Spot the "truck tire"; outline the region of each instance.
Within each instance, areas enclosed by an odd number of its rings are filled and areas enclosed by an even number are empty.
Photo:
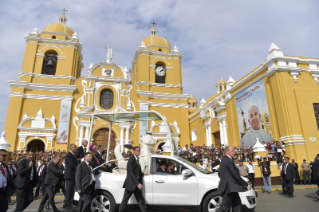
[[[95,212],[104,211],[114,212],[116,206],[115,201],[113,197],[109,192],[101,190],[98,191],[93,193],[92,197],[91,206],[91,212]]]
[[[220,207],[222,199],[222,193],[217,191],[216,191],[207,195],[205,199],[204,198],[203,207],[203,212],[215,212]]]

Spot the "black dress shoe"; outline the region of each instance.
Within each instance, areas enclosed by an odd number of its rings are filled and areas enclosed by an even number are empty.
[[[43,209],[45,209],[45,211],[51,211],[51,209],[47,206]]]
[[[78,207],[75,205],[69,205],[65,207],[68,208],[72,208],[73,209]]]
[[[292,194],[288,196],[290,197],[288,198],[293,198],[295,196]]]
[[[286,192],[282,192],[279,194],[283,195],[286,195]]]

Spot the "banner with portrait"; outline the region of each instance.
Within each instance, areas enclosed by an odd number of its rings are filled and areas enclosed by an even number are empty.
[[[60,113],[59,120],[58,130],[57,139],[57,143],[60,144],[66,144],[68,143],[69,131],[70,116],[71,108],[71,100],[62,100],[61,103]]]
[[[242,91],[235,95],[236,107],[241,142],[241,146],[246,146],[250,147],[255,145],[258,137],[260,143],[263,141],[266,143],[273,140],[272,135],[271,124],[267,102],[265,89],[263,79],[259,80]]]

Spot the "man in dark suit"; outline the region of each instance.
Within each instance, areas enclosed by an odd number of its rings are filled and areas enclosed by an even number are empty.
[[[16,173],[16,171],[12,168],[13,164],[12,161],[9,161],[7,165],[8,166],[8,170],[7,168],[9,174],[10,174],[13,180],[14,181]],[[7,192],[8,196],[8,199],[9,205],[13,205],[13,203],[11,201],[11,197],[14,192],[14,191],[11,187],[9,192]]]
[[[313,175],[315,182],[316,183],[318,187],[318,191],[315,192],[315,196],[316,196],[318,200],[319,198],[319,154],[317,154],[317,155],[314,162],[313,161],[312,169]]]
[[[47,168],[47,172],[44,183],[46,187],[46,190],[42,200],[41,201],[38,211],[40,212],[43,211],[44,206],[47,201],[51,204],[53,211],[54,212],[62,212],[56,208],[54,201],[54,197],[58,188],[59,188],[62,181],[62,177],[64,173],[64,172],[59,170],[58,164],[60,161],[60,156],[56,155]]]
[[[86,139],[83,139],[82,142],[82,147],[81,145],[78,149],[77,147],[77,152],[75,154],[79,161],[80,162],[82,158],[84,158],[85,153],[87,152],[87,148],[88,142]]]
[[[293,183],[295,180],[295,168],[293,164],[291,163],[289,163],[289,157],[285,157],[285,162],[283,168],[281,172],[281,178],[285,180],[285,185],[287,194],[290,198],[294,197],[293,194]]]
[[[241,177],[238,169],[235,165],[232,159],[235,154],[233,146],[226,146],[224,151],[225,155],[221,161],[219,170],[220,180],[218,188],[218,191],[222,192],[223,200],[222,198],[222,203],[220,207],[217,212],[229,211],[232,206],[233,212],[237,212],[242,210],[242,206],[240,198],[238,192],[243,192],[247,190],[247,189],[251,189],[251,186],[246,183]]]
[[[38,176],[36,172],[35,162],[32,159],[34,155],[34,151],[28,151],[27,154],[26,158],[20,161],[18,165],[17,174],[17,176],[15,180],[16,187],[18,188],[19,192],[19,193],[16,197],[16,201],[17,203],[15,212],[22,212],[33,200],[33,188],[36,187],[37,183]]]
[[[157,172],[161,172],[166,173],[168,172],[166,171],[167,167],[166,161],[161,161],[157,170]]]
[[[62,163],[59,167],[59,170],[64,171],[65,171],[65,157],[62,158]],[[61,185],[61,188],[64,195],[65,197],[65,180],[63,175],[63,181]]]
[[[133,149],[134,156],[130,157],[128,161],[127,168],[127,175],[124,183],[123,188],[125,188],[123,199],[119,209],[119,212],[124,212],[126,205],[130,198],[133,193],[140,208],[142,212],[147,212],[147,208],[145,202],[142,192],[143,187],[142,182],[142,178],[144,175],[141,170],[141,168],[139,162],[140,148],[141,147],[137,146]]]
[[[0,196],[0,211],[2,212],[6,212],[8,209],[8,201],[7,197],[10,196],[11,196],[11,191],[14,190],[14,194],[18,194],[19,191],[18,191],[11,175],[9,172],[8,166],[5,164],[4,163],[6,159],[7,155],[6,150],[2,149],[0,151]]]
[[[84,161],[80,163],[77,167],[75,177],[76,177],[75,186],[76,191],[80,194],[80,199],[78,205],[77,212],[81,212],[90,211],[89,208],[91,200],[90,192],[94,189],[95,182],[95,178],[93,174],[97,174],[101,171],[97,170],[93,171],[92,167],[90,164],[92,160],[92,153],[89,152],[85,153]]]
[[[214,172],[213,171],[213,168],[219,165],[220,165],[221,161],[223,157],[223,153],[219,152],[221,153],[218,153],[218,157],[215,161],[211,166],[210,171]]]
[[[78,164],[78,162],[77,158],[75,154],[77,150],[77,148],[75,144],[71,144],[69,147],[69,149],[70,151],[66,154],[65,159],[66,167],[65,174],[64,179],[65,177],[65,191],[66,189],[65,196],[65,203],[64,207],[67,208],[75,208],[78,207],[73,204],[74,195],[75,189],[74,191],[75,185],[75,176],[76,168]]]
[[[42,191],[44,191],[43,188],[44,187],[43,183],[45,178],[44,177],[44,168],[46,165],[45,166],[45,161],[42,160],[38,169],[37,168],[37,173],[39,177],[38,178],[38,183],[34,198],[38,196],[39,194],[40,189],[41,187]]]

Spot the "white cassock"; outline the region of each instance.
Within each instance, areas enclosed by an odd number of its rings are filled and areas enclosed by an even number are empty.
[[[270,141],[273,141],[273,138],[269,135],[268,134],[263,132],[259,129],[260,130],[255,130],[251,128],[243,137],[241,141],[241,146],[249,146],[247,147],[254,146],[256,143],[258,137],[260,144],[263,140],[266,143]]]

